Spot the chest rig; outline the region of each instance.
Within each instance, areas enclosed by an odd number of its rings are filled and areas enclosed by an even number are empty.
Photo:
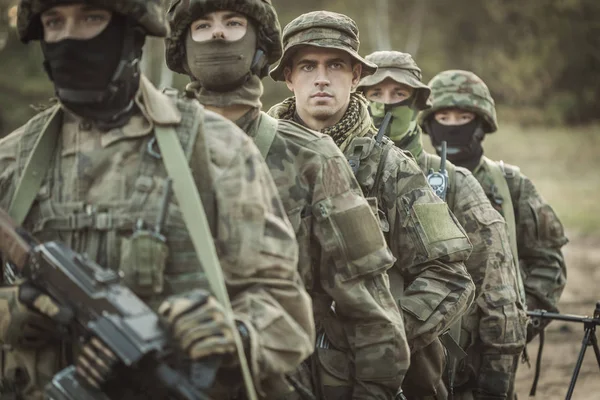
[[[208,289],[203,270],[198,262],[182,216],[172,196],[164,193],[167,186],[167,174],[153,134],[147,136],[121,140],[128,143],[128,150],[137,152],[133,165],[124,167],[123,174],[130,179],[131,183],[119,198],[89,204],[76,198],[73,202],[62,181],[59,139],[62,122],[62,111],[57,107],[49,112],[42,114],[28,125],[20,142],[17,163],[18,176],[24,181],[32,178],[26,169],[32,156],[42,155],[49,158],[49,167],[40,182],[31,205],[23,214],[24,224],[41,241],[60,240],[78,252],[85,253],[101,265],[121,272],[127,285],[154,308],[168,296],[199,287]],[[173,93],[170,98],[177,106],[182,115],[182,121],[174,128],[189,162],[193,148],[204,150],[205,155],[197,158],[202,164],[203,175],[197,184],[214,237],[215,217],[214,197],[209,172],[209,159],[203,133],[199,135],[203,116],[202,108],[185,99],[176,99]],[[161,233],[165,240],[149,240],[148,232],[152,231],[161,212],[166,216]],[[12,205],[27,203],[29,195],[18,189],[13,200]],[[54,144],[38,150],[36,144],[45,137],[54,137]],[[100,151],[115,152],[120,144],[116,141]],[[114,189],[109,186],[104,190],[109,191]],[[100,172],[93,179],[102,177]]]

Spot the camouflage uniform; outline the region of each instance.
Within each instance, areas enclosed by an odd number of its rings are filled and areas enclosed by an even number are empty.
[[[526,316],[523,305],[518,296],[519,290],[517,276],[518,271],[514,266],[505,223],[503,219],[490,203],[480,185],[469,171],[447,162],[449,185],[446,199],[450,208],[466,232],[473,246],[473,251],[465,264],[476,286],[476,300],[461,320],[460,345],[467,353],[467,357],[457,373],[454,392],[456,397],[467,388],[476,390],[475,398],[481,398],[485,394],[493,396],[488,398],[505,399],[516,369],[514,365],[525,345]],[[388,78],[415,89],[416,109],[426,109],[430,90],[421,81],[420,69],[409,54],[393,51],[380,51],[365,57],[379,66],[375,74],[361,81],[358,87],[364,91]],[[421,128],[415,124],[408,133],[402,132],[402,148],[410,148],[424,174],[428,174],[431,169],[438,171],[440,164],[440,157],[425,152],[422,147]],[[392,118],[390,130],[394,131]]]
[[[434,195],[414,161],[387,140],[382,144],[376,143],[373,137],[375,133],[367,108],[366,100],[361,95],[353,95],[346,114],[339,123],[322,131],[330,136],[339,138],[336,143],[357,169],[355,173],[363,193],[369,198],[380,219],[380,226],[392,252],[397,259],[396,267],[388,271],[391,282],[406,282],[391,286],[396,299],[400,298],[400,292],[404,292],[403,301],[398,303],[403,312],[408,342],[412,351],[422,348],[430,343],[466,310],[472,300],[473,284],[462,264],[472,249],[465,234],[445,205]],[[326,12],[313,12],[299,17],[285,27],[283,37],[285,51],[281,63],[270,74],[275,79],[282,79],[283,69],[288,63],[290,54],[297,45],[310,45],[338,49],[348,52],[359,62],[365,63],[356,53],[358,46],[358,30],[354,21],[343,15]],[[281,119],[300,121],[295,112],[295,99],[291,98],[271,108],[269,114]],[[343,377],[346,372],[334,365],[329,368],[338,377]],[[376,67],[367,61],[365,74],[372,73]],[[377,368],[385,369],[390,367],[376,360]],[[387,156],[380,166],[379,160],[384,152]],[[338,345],[333,338],[333,345]]]
[[[566,283],[566,268],[561,249],[567,242],[562,225],[552,208],[540,195],[531,181],[515,167],[501,163],[497,163],[482,156],[478,166],[472,172],[482,186],[492,205],[503,215],[502,203],[509,201],[501,196],[488,163],[496,163],[503,171],[507,182],[515,217],[515,227],[509,227],[509,234],[516,233],[516,238],[519,263],[524,282],[528,309],[543,309],[554,312],[558,312],[557,304]],[[423,112],[419,122],[424,126],[429,118],[438,110],[451,107],[455,107],[473,112],[482,119],[484,133],[494,133],[498,128],[494,101],[484,82],[472,72],[456,70],[441,72],[430,81],[432,108]]]
[[[314,330],[309,298],[296,271],[297,248],[295,237],[267,168],[254,144],[235,125],[215,114],[205,110],[194,101],[174,98],[158,92],[143,75],[135,100],[138,110],[123,127],[103,131],[57,104],[36,116],[25,125],[0,141],[0,207],[7,208],[34,142],[51,118],[59,118],[59,148],[24,224],[40,241],[61,240],[78,252],[85,252],[101,265],[120,270],[129,287],[155,309],[168,296],[199,288],[209,289],[202,267],[198,263],[180,211],[174,199],[170,202],[164,232],[168,248],[149,248],[156,253],[152,260],[163,259],[151,287],[145,278],[149,265],[132,263],[127,255],[134,245],[131,234],[140,223],[152,227],[157,216],[167,176],[162,161],[149,150],[155,126],[170,126],[175,129],[187,155],[210,221],[236,319],[249,329],[248,358],[257,390],[264,396],[268,396],[274,377],[293,371],[313,350]],[[26,377],[21,393],[23,399],[42,399],[41,389],[66,362],[58,346],[53,345],[38,350],[4,347],[3,382]],[[159,13],[158,2],[148,0],[112,2],[110,8],[122,12],[129,9],[135,10],[134,18],[150,32],[159,35],[167,31],[163,14]],[[229,398],[240,389],[235,369],[228,376],[220,375],[217,382],[218,398]],[[22,1],[20,25],[22,38],[27,36],[27,20],[40,17],[33,10],[39,10],[40,1]],[[153,285],[158,280],[162,282],[159,288]],[[216,136],[205,132],[220,132]]]
[[[352,365],[345,365],[356,381],[345,398],[377,398],[379,392],[395,394],[408,367],[409,355],[402,318],[388,287],[387,269],[392,266],[394,259],[344,156],[328,136],[307,129],[291,121],[272,121],[276,123],[274,137],[265,157],[300,245],[299,270],[307,289],[311,295],[317,331],[327,333],[352,360]],[[197,0],[191,2],[189,8],[175,7],[169,11],[172,33],[167,42],[167,62],[174,71],[185,71],[185,37],[190,23],[208,12],[221,9],[240,12],[260,23],[259,32],[269,32],[269,41],[259,39],[258,46],[263,47],[269,59],[278,59],[281,53],[281,34],[275,11],[268,1],[249,0],[235,3],[225,1]],[[256,109],[252,109],[236,122],[250,137],[255,138],[262,133],[262,125],[273,119]],[[337,349],[318,348],[315,357],[303,367],[310,371],[320,361],[337,357]],[[305,386],[314,386],[305,371],[297,375]],[[316,386],[312,390],[323,397]],[[294,393],[285,398],[297,398]],[[335,303],[335,314],[331,309]]]

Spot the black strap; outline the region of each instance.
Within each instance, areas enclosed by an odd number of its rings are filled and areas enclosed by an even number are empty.
[[[376,137],[376,141],[379,145],[382,141],[384,136],[392,117],[392,113],[391,112],[387,112],[384,117],[377,134]]]
[[[536,360],[535,373],[534,378],[530,392],[529,396],[535,396],[540,375],[541,369],[542,355],[544,344],[545,335],[545,331],[546,330],[542,329],[539,334],[539,343],[538,354]]]

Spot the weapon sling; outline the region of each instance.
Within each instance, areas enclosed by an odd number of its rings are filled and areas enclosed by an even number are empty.
[[[257,131],[256,135],[253,139],[255,144],[259,150],[264,159],[265,159],[269,151],[276,134],[278,125],[278,121],[274,118],[263,112],[261,112]]]
[[[48,170],[58,142],[62,112],[58,106],[44,126],[30,154],[18,183],[9,207],[8,213],[11,217],[18,225],[22,225],[34,201]]]
[[[503,200],[501,205],[503,214],[509,228],[509,237],[511,250],[513,254],[513,260],[516,267],[517,282],[519,287],[519,292],[518,294],[523,305],[527,305],[526,300],[523,281],[519,264],[519,260],[516,233],[516,222],[512,200],[503,169],[499,164],[483,156],[484,166],[489,172],[499,193]]]
[[[213,241],[208,221],[197,187],[186,160],[186,156],[174,128],[156,125],[154,130],[167,173],[173,180],[173,189],[196,252],[198,260],[204,269],[213,294],[228,312],[228,318],[233,319],[233,312],[225,284],[224,277]],[[256,400],[257,396],[239,333],[235,329],[233,332],[247,395],[249,400]]]

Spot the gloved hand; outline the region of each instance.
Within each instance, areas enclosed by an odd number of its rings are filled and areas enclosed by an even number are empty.
[[[70,309],[60,307],[53,299],[25,281],[15,285],[0,288],[0,339],[3,343],[20,348],[34,349],[42,347],[53,341],[59,341],[64,331],[60,325],[69,322],[72,317]]]
[[[194,290],[181,295],[173,296],[164,301],[158,311],[164,323],[184,353],[192,360],[198,360],[213,355],[225,355],[224,365],[230,365],[236,362],[236,349],[233,332],[237,327],[227,321],[225,310],[221,306],[214,297],[204,290]]]

